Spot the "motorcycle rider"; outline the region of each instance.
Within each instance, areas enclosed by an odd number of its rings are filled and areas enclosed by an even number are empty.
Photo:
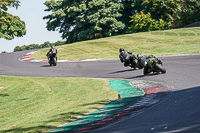
[[[150,70],[154,67],[152,66],[153,62],[155,62],[157,59],[158,64],[162,65],[162,64],[161,60],[157,58],[157,57],[153,55],[149,55],[148,57],[147,55],[146,62],[147,62],[144,68],[144,72],[143,72],[146,77],[152,70]],[[160,71],[163,73],[164,73],[167,71],[164,69]],[[153,74],[155,72],[157,72],[157,70],[153,70]]]
[[[157,57],[153,55],[149,55],[148,57],[147,55],[147,63],[149,63],[150,61],[150,63],[154,61],[156,61],[154,60],[158,58]]]
[[[119,49],[120,54],[119,57],[121,62],[123,63],[124,61],[124,65],[125,67],[129,66],[130,62],[130,57],[132,56],[132,52],[125,50],[122,48]]]
[[[142,56],[142,54],[137,54],[137,61],[138,59],[137,64],[138,68],[140,69],[144,68],[146,64],[145,63],[147,60],[147,56],[145,55]]]
[[[57,61],[57,55],[56,57],[57,53],[57,50],[54,45],[52,45],[50,50],[49,51],[46,55],[48,57],[49,63],[51,59],[52,61],[53,56],[54,58],[55,56]]]
[[[146,56],[148,55],[144,55],[142,56],[141,54],[137,54],[137,58],[138,60],[137,64],[140,69],[145,67],[145,66],[147,63],[153,61],[151,59],[157,58],[157,57],[153,55],[150,55]],[[145,64],[145,62],[146,62],[146,63]]]

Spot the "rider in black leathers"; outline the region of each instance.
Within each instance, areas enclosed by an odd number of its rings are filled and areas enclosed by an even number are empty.
[[[132,56],[132,52],[125,50],[122,48],[119,49],[120,54],[119,57],[121,62],[123,63],[124,61],[124,66],[126,67],[132,65],[131,63],[133,63],[131,61],[136,58],[133,54]]]
[[[144,68],[146,64],[145,63],[147,59],[147,56],[145,55],[142,56],[141,54],[137,54],[137,61],[138,59],[137,64],[138,68],[140,69]]]
[[[50,59],[51,61],[55,56],[57,61],[57,49],[53,46],[51,46],[51,49],[49,51],[46,55],[48,58],[50,63]]]
[[[138,54],[137,57],[138,63],[137,61],[138,68],[142,69],[143,68],[146,66],[149,60],[149,59],[153,58],[157,58],[157,57],[153,55],[150,55],[146,56],[148,55],[143,55],[143,56],[140,54]]]

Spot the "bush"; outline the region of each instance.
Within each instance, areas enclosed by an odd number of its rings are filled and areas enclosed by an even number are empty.
[[[129,28],[128,33],[139,32],[150,31],[157,30],[161,30],[170,29],[172,26],[171,22],[168,22],[168,23],[161,19],[157,20],[156,20],[152,18],[150,12],[148,14],[144,14],[142,11],[138,13],[137,12],[135,16],[131,16],[131,20],[130,23],[132,23],[130,27]]]

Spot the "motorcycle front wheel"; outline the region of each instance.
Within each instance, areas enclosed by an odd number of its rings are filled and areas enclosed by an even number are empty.
[[[53,58],[53,65],[56,66],[57,65],[57,61],[56,58]]]
[[[119,56],[121,63],[123,63],[124,62],[121,56]]]
[[[148,71],[148,67],[147,64],[144,68],[143,73],[145,75],[149,74]]]
[[[161,73],[164,73],[162,74],[166,73],[166,69],[162,66],[159,64],[155,64],[155,67],[161,71]]]

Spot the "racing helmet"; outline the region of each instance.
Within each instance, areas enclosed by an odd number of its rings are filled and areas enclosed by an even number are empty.
[[[124,49],[122,48],[120,48],[119,51],[120,52],[124,51]]]
[[[56,47],[53,45],[50,47],[53,49]]]
[[[143,56],[141,54],[137,54],[137,57],[140,58]]]

